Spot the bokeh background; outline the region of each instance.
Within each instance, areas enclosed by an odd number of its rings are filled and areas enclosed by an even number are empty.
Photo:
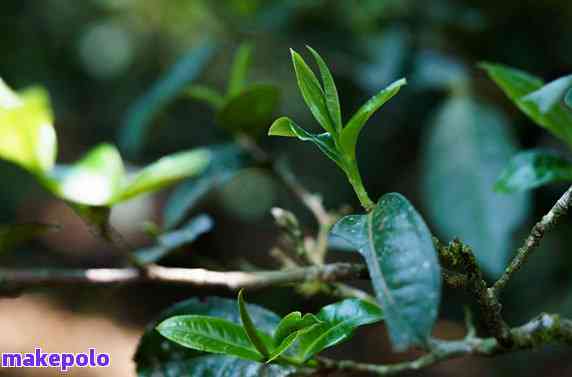
[[[506,153],[492,154],[458,176],[445,169],[467,150],[546,147],[567,152],[563,144],[525,118],[476,64],[482,61],[500,62],[529,71],[548,80],[572,73],[572,2],[564,0],[479,0],[366,0],[360,1],[286,0],[144,0],[3,0],[0,9],[0,75],[10,86],[20,89],[37,83],[48,88],[55,111],[59,146],[59,162],[72,162],[98,142],[116,142],[134,104],[178,61],[199,46],[212,45],[213,53],[193,81],[224,89],[233,54],[242,41],[255,45],[249,80],[274,83],[282,90],[281,105],[276,115],[286,114],[308,129],[318,130],[297,89],[288,49],[302,51],[307,43],[319,51],[331,66],[339,91],[345,120],[372,94],[399,77],[407,77],[410,84],[370,120],[360,139],[358,156],[365,183],[374,199],[388,191],[400,191],[414,203],[437,234],[449,238],[446,216],[453,218],[460,236],[474,237],[475,249],[513,250],[532,223],[548,209],[565,187],[557,184],[532,192],[506,211],[518,211],[509,227],[490,207],[486,213],[492,228],[503,228],[500,238],[487,239],[488,232],[475,234],[476,217],[488,203],[473,204],[488,196],[462,189],[463,185],[477,186],[506,163]],[[81,352],[92,346],[112,355],[112,369],[72,370],[71,376],[136,376],[131,358],[144,326],[166,307],[188,297],[214,295],[232,297],[227,291],[141,285],[133,287],[91,288],[72,287],[31,291],[15,299],[0,299],[0,352],[25,352],[37,345],[50,352]],[[167,265],[227,269],[277,268],[269,253],[279,233],[268,211],[274,205],[295,211],[308,234],[316,230],[312,216],[263,170],[250,168],[211,192],[189,213],[209,213],[215,221],[215,229],[162,262]],[[91,236],[81,221],[62,203],[41,190],[31,177],[9,163],[0,162],[0,223],[42,221],[60,224],[65,228],[0,256],[2,267],[100,267],[117,265],[121,256]],[[541,311],[555,311],[572,316],[570,226],[569,220],[557,228],[507,291],[504,310],[511,324],[518,324]],[[122,150],[131,164],[140,165],[179,150],[228,142],[230,136],[215,124],[214,112],[204,104],[181,95],[154,117],[141,154],[134,156]],[[416,374],[430,376],[562,376],[572,374],[569,348],[548,347],[541,350],[490,359],[467,358],[441,364]],[[338,169],[308,143],[262,136],[259,144],[274,157],[288,160],[301,182],[313,191],[321,193],[327,207],[359,206],[349,186]],[[437,124],[470,121],[486,130],[487,122],[474,114],[448,119],[437,115],[462,90],[501,117],[512,137],[497,141],[478,132],[472,137],[453,137],[445,144],[435,141]],[[165,192],[126,203],[113,211],[113,223],[135,246],[151,243],[142,229],[145,220],[161,224],[161,210],[170,191]],[[351,343],[330,352],[331,356],[374,362],[392,362],[411,358],[414,354],[392,355],[383,325],[361,330]],[[331,299],[319,295],[308,299],[288,287],[251,293],[250,300],[284,314],[294,308],[312,312]],[[462,309],[470,300],[461,292],[445,291],[436,334],[448,339],[463,336]],[[49,376],[57,373],[46,369],[0,370],[0,376]],[[354,256],[332,250],[329,260],[357,260]],[[439,181],[439,194],[426,186]]]

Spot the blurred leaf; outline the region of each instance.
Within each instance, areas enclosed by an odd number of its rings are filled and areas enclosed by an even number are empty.
[[[50,232],[60,230],[60,226],[51,224],[33,223],[24,223],[20,224],[0,225],[0,254],[10,250],[22,243],[32,239],[40,235]]]
[[[134,158],[141,152],[148,132],[156,115],[182,93],[199,74],[214,52],[214,44],[208,41],[196,47],[183,57],[141,97],[129,108],[119,134],[119,144],[128,156]]]
[[[453,90],[458,86],[469,80],[469,74],[466,66],[452,56],[446,55],[440,52],[430,50],[428,51],[421,51],[415,58],[415,65],[413,69],[412,82],[417,88],[425,89],[444,90]]]
[[[55,162],[57,150],[57,144],[55,131],[53,127],[53,117],[48,94],[44,89],[36,87],[15,93],[0,79],[0,158],[10,161],[35,174],[40,176],[51,170]]]
[[[210,158],[210,154],[208,150],[204,149],[197,149],[189,151],[181,152],[166,156],[146,167],[137,173],[130,179],[123,189],[117,196],[113,198],[112,203],[122,202],[144,193],[157,191],[185,178],[199,175],[208,165]]]
[[[378,322],[384,319],[382,310],[377,305],[358,299],[348,299],[323,307],[315,316],[322,322],[313,326],[309,331],[303,333],[298,337],[299,345],[297,352],[301,360],[306,360],[327,348],[331,347],[349,339],[352,336],[355,329],[361,326]]]
[[[560,104],[569,89],[572,88],[572,74],[553,81],[547,84],[538,90],[529,94],[523,98],[523,101],[534,103],[543,114],[550,112],[554,107]],[[572,127],[572,122],[567,126]]]
[[[493,187],[501,171],[516,152],[515,142],[505,118],[496,109],[479,103],[468,97],[451,98],[443,104],[433,119],[423,155],[423,199],[436,230],[449,239],[459,237],[473,248],[478,261],[489,274],[496,276],[503,271],[512,249],[512,234],[526,217],[530,198],[523,194],[508,196],[495,193]]]
[[[225,101],[224,97],[215,90],[206,86],[202,85],[192,85],[185,90],[185,94],[189,97],[197,100],[205,102],[210,105],[213,109],[218,110],[223,106]]]
[[[182,183],[169,198],[165,206],[163,214],[166,229],[171,229],[178,225],[189,211],[202,197],[213,189],[221,186],[235,176],[238,171],[250,162],[244,152],[235,144],[208,147],[211,157],[208,166],[200,176],[191,178]]]
[[[353,215],[342,218],[332,229],[332,233],[352,243],[365,258],[377,298],[383,310],[393,346],[396,350],[401,351],[413,345],[426,345],[437,317],[441,291],[441,274],[430,232],[422,218],[406,198],[395,192],[383,196],[373,210],[366,215]]]
[[[258,352],[267,360],[270,354],[267,344],[264,342],[248,312],[248,311],[244,297],[244,290],[240,290],[238,297],[238,306],[242,324],[245,332],[249,340],[251,345],[255,347]]]
[[[137,366],[138,377],[152,377],[157,375],[171,377],[191,376],[196,377],[210,377],[224,375],[224,371],[238,377],[251,377],[258,376],[257,372],[271,376],[286,376],[293,368],[265,365],[238,359],[233,357],[207,356],[203,353],[183,347],[162,337],[155,329],[157,323],[173,316],[186,315],[191,314],[220,317],[233,322],[238,322],[240,317],[235,300],[213,297],[209,297],[203,300],[194,298],[178,303],[161,314],[158,321],[150,324],[141,339],[134,358]],[[270,333],[280,321],[279,317],[273,313],[257,305],[248,304],[249,313],[262,331]],[[208,367],[215,364],[216,368]]]
[[[244,43],[240,45],[240,46],[235,54],[234,59],[232,64],[231,73],[229,80],[227,91],[227,96],[232,97],[238,94],[243,90],[247,75],[247,72],[250,65],[252,54],[252,45]]]
[[[534,150],[521,152],[513,157],[495,184],[495,188],[496,192],[509,193],[523,191],[539,187],[552,182],[567,181],[572,181],[572,163],[558,154],[550,151]]]
[[[342,125],[343,127],[339,99],[336,86],[330,71],[322,57],[313,49],[309,45],[307,47],[314,57],[317,65],[318,65],[321,76],[324,89],[324,96],[326,105],[331,119],[337,131],[341,133]]]
[[[217,123],[223,128],[232,133],[240,132],[252,135],[256,135],[267,128],[272,121],[275,112],[278,106],[280,97],[280,91],[276,86],[267,84],[257,84],[250,86],[231,98],[225,103],[217,114]]]
[[[538,97],[544,97],[541,92],[531,99],[526,96],[542,88],[543,84],[542,80],[523,71],[496,64],[484,63],[482,66],[493,80],[497,83],[505,93],[519,108],[522,111],[537,124],[549,130],[556,136],[567,143],[572,147],[572,113],[561,104],[557,104],[545,112],[539,107],[539,103],[544,107],[548,106],[551,102],[549,98],[543,102]],[[553,89],[549,87],[547,91],[549,94]]]
[[[299,88],[304,100],[314,117],[325,130],[335,136],[337,132],[331,119],[323,90],[318,80],[312,71],[299,54],[293,50],[290,50]]]
[[[270,128],[268,134],[273,136],[296,137],[303,141],[310,141],[316,145],[322,152],[344,170],[345,168],[340,155],[336,149],[332,137],[328,132],[320,134],[312,134],[306,131],[293,122],[292,120],[286,117],[282,117],[274,121],[274,122]]]
[[[54,181],[54,190],[57,195],[65,199],[75,203],[93,206],[99,206],[108,205],[115,197],[121,193],[125,177],[125,173],[123,163],[118,151],[113,145],[107,144],[101,144],[91,150],[79,161],[72,165],[66,166],[58,166],[52,172],[51,177]]]
[[[210,231],[213,226],[213,221],[210,216],[202,214],[193,218],[184,226],[180,229],[161,235],[157,239],[157,245],[152,247],[140,250],[136,254],[137,259],[146,264],[156,262],[181,247],[194,241],[201,235]]]
[[[567,106],[569,106],[572,110],[572,87],[567,93],[565,98],[565,102]]]
[[[353,116],[343,130],[340,137],[340,144],[345,154],[355,161],[355,158],[357,141],[362,128],[370,117],[382,106],[395,95],[396,95],[402,86],[406,85],[406,79],[401,79],[394,82],[367,101]]]
[[[244,329],[239,325],[224,319],[207,316],[195,315],[184,315],[172,317],[160,323],[157,327],[159,333],[169,339],[183,346],[199,351],[222,354],[260,362],[264,360],[263,356],[253,347]]]
[[[314,325],[320,323],[320,320],[315,316],[311,314],[307,314],[303,316],[299,311],[293,312],[285,316],[280,322],[274,331],[273,338],[275,345],[279,345],[289,336],[293,333],[300,330]]]

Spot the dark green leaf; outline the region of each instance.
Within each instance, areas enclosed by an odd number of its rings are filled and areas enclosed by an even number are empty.
[[[203,365],[201,360],[214,358],[229,366],[236,362],[241,365],[250,365],[251,370],[258,370],[262,364],[249,362],[232,357],[209,356],[200,358],[196,357],[206,354],[181,346],[162,337],[155,329],[157,323],[173,316],[193,314],[219,317],[237,323],[241,320],[235,300],[212,297],[203,300],[195,299],[195,298],[178,303],[162,313],[158,321],[153,323],[148,326],[140,342],[135,355],[135,361],[137,365],[137,372],[140,377],[153,377],[157,376],[174,377],[186,376],[191,377],[212,377],[208,375],[195,374],[188,371]],[[278,325],[280,318],[273,313],[257,305],[249,304],[248,309],[251,316],[261,330],[270,333]],[[208,371],[203,372],[215,373],[215,371]]]
[[[124,201],[145,193],[157,191],[175,183],[185,178],[199,175],[207,167],[211,157],[209,151],[205,149],[198,149],[194,150],[181,152],[166,156],[151,164],[140,171],[133,176],[118,195],[113,198],[112,203],[116,203]]]
[[[324,96],[326,104],[331,120],[332,120],[337,131],[341,132],[343,126],[341,114],[340,105],[337,89],[331,73],[322,57],[313,49],[309,46],[307,46],[314,58],[319,68],[322,80],[324,91]]]
[[[270,353],[267,346],[258,332],[255,325],[248,312],[244,298],[244,291],[240,290],[238,297],[238,306],[242,324],[247,336],[251,343],[265,359],[269,359]]]
[[[222,186],[236,175],[238,171],[249,163],[249,159],[241,149],[235,144],[225,145],[209,147],[211,158],[208,166],[200,176],[191,178],[182,183],[169,198],[163,212],[165,227],[167,229],[172,229],[181,223],[191,208],[202,198],[213,189]]]
[[[195,315],[184,315],[172,317],[160,323],[157,327],[158,332],[165,337],[181,345],[195,350],[232,356],[255,361],[263,361],[264,357],[253,347],[244,329],[239,325],[224,319],[207,316]]]
[[[36,175],[43,175],[51,170],[55,162],[57,150],[56,134],[52,124],[53,117],[48,94],[44,89],[37,87],[24,90],[17,93],[13,92],[0,78],[0,158],[14,163]]]
[[[437,231],[446,239],[458,237],[473,248],[478,261],[486,272],[496,276],[503,271],[513,248],[512,241],[513,233],[526,217],[529,199],[526,195],[521,194],[508,196],[494,192],[494,185],[499,174],[517,150],[513,136],[505,119],[496,109],[479,103],[469,98],[462,97],[448,100],[438,111],[432,122],[423,154],[423,199],[429,215]]]
[[[296,137],[303,141],[310,141],[316,145],[322,152],[344,170],[345,168],[340,155],[336,149],[332,138],[329,133],[316,134],[312,134],[306,131],[293,122],[292,120],[286,117],[282,117],[273,122],[269,130],[269,135],[274,136]]]
[[[141,97],[129,108],[119,134],[119,143],[122,149],[131,157],[136,157],[141,151],[150,127],[156,115],[160,112],[183,92],[198,75],[212,55],[214,51],[214,47],[212,43],[207,41],[195,48],[183,57]]]
[[[285,377],[294,375],[295,368],[286,366],[262,364],[233,357],[214,356],[203,356],[187,360],[177,361],[166,363],[157,375],[143,374],[139,374],[140,377],[240,377]]]
[[[556,106],[560,104],[569,89],[572,88],[572,74],[553,81],[547,84],[538,90],[531,93],[524,97],[523,101],[534,103],[543,114],[547,114]],[[572,127],[571,123],[570,127]]]
[[[201,235],[211,230],[213,226],[213,221],[210,216],[202,214],[193,218],[184,226],[180,229],[158,236],[157,245],[138,251],[136,254],[137,259],[143,263],[152,263],[156,262],[177,249],[186,244],[192,243],[193,241]]]
[[[539,187],[552,182],[567,181],[572,181],[572,163],[558,154],[550,151],[534,150],[522,152],[513,157],[495,184],[495,188],[496,192],[509,193],[523,191]]]
[[[391,193],[383,196],[373,210],[366,215],[355,215],[344,217],[334,226],[332,233],[350,242],[364,256],[369,270],[376,296],[382,307],[393,345],[396,350],[402,350],[414,345],[426,345],[437,316],[440,298],[441,284],[440,269],[430,233],[422,218],[408,201],[401,194]]]
[[[192,85],[185,90],[185,94],[189,97],[197,100],[202,101],[210,105],[213,109],[218,110],[223,106],[225,101],[223,96],[219,94],[216,90],[202,85]]]
[[[531,100],[526,96],[542,88],[544,84],[542,80],[523,71],[496,64],[481,64],[489,75],[518,107],[537,124],[549,130],[556,136],[567,143],[572,147],[572,113],[561,104],[550,107],[551,99],[541,101],[539,97],[545,97],[539,94]],[[549,111],[543,111],[539,105],[543,107],[549,107]],[[550,92],[551,88],[547,90]]]
[[[290,50],[299,88],[304,100],[314,117],[325,130],[333,135],[337,135],[335,127],[331,119],[323,90],[318,80],[312,71],[300,55],[293,50]]]
[[[280,91],[276,86],[268,84],[257,84],[250,86],[231,98],[225,103],[217,114],[217,123],[223,128],[232,133],[240,132],[252,135],[256,135],[265,130],[272,121],[275,112],[278,106],[280,97]]]
[[[57,225],[37,223],[23,223],[21,224],[0,225],[0,254],[14,248],[21,243],[25,242],[45,233],[60,230],[61,228]]]
[[[367,101],[353,116],[343,130],[340,137],[340,144],[345,154],[347,154],[351,159],[355,159],[355,151],[358,138],[363,127],[369,118],[382,106],[395,95],[396,95],[402,86],[406,85],[406,79],[401,79],[394,82]]]
[[[572,109],[572,87],[567,93],[565,97],[565,101],[566,105]]]
[[[299,344],[297,351],[298,357],[302,360],[306,360],[325,349],[331,347],[349,339],[352,335],[355,329],[361,326],[378,322],[384,319],[384,314],[380,307],[372,303],[357,299],[347,299],[340,302],[332,304],[322,308],[316,315],[317,319],[323,322],[313,326],[309,331],[301,333],[298,338]]]
[[[240,46],[237,51],[234,58],[232,65],[227,92],[227,97],[232,97],[238,94],[243,90],[246,79],[248,68],[249,68],[252,54],[252,45],[244,43]]]

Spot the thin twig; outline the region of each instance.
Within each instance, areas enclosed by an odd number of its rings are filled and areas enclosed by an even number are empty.
[[[497,296],[503,288],[507,285],[512,275],[520,269],[524,265],[531,254],[539,245],[545,233],[558,223],[559,219],[567,213],[572,203],[572,185],[559,199],[546,215],[537,223],[532,228],[522,247],[518,250],[517,254],[512,260],[502,275],[494,284],[492,289]]]

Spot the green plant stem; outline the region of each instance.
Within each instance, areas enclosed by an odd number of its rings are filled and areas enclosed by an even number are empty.
[[[359,201],[363,208],[368,212],[374,209],[375,204],[370,198],[363,184],[361,176],[356,162],[357,161],[353,160],[349,163],[351,167],[346,170],[346,174],[349,181],[356,194]]]

